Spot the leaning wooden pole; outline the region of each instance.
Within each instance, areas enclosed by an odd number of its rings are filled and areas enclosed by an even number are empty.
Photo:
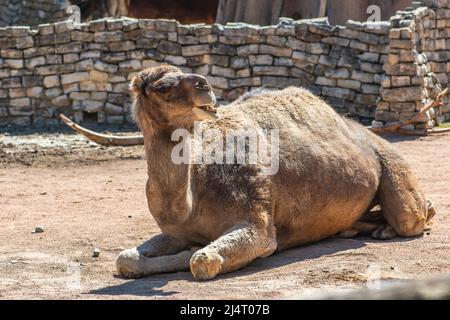
[[[444,96],[448,94],[450,88],[446,88],[446,89],[440,92],[433,101],[430,102],[420,109],[418,113],[414,114],[411,118],[396,124],[384,127],[377,128],[369,127],[369,130],[377,134],[398,132],[401,128],[405,126],[413,123],[424,113],[430,109],[434,107],[439,107],[443,105],[442,101],[441,101]]]
[[[68,126],[77,132],[81,134],[90,140],[95,142],[101,145],[108,146],[129,146],[142,145],[144,144],[144,140],[143,136],[121,136],[105,135],[89,130],[78,125],[72,121],[63,114],[59,114],[61,120]]]

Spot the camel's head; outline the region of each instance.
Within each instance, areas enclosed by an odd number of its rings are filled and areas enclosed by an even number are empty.
[[[140,116],[148,115],[158,126],[168,128],[175,128],[179,127],[192,128],[194,121],[198,121],[216,118],[216,99],[211,87],[206,78],[200,75],[192,74],[186,74],[176,67],[166,65],[162,65],[157,67],[144,70],[134,77],[131,83],[131,90],[135,97],[135,112],[138,122],[141,122]]]

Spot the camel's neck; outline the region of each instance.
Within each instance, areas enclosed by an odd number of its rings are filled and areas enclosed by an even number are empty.
[[[165,225],[176,224],[185,221],[191,213],[192,207],[192,198],[190,184],[190,164],[175,164],[172,160],[171,156],[172,150],[176,143],[171,141],[171,132],[160,129],[153,129],[148,132],[144,132],[148,167],[148,174],[147,195],[149,207],[152,214],[160,225]]]

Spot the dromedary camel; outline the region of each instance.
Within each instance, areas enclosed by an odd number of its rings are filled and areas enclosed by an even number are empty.
[[[190,269],[195,279],[210,279],[221,273],[231,272],[243,267],[255,259],[268,256],[276,251],[314,242],[334,235],[353,236],[359,233],[371,233],[374,238],[385,239],[420,235],[434,214],[431,202],[427,201],[408,165],[390,144],[353,121],[341,117],[323,101],[305,89],[290,87],[283,90],[249,94],[226,106],[215,109],[215,97],[205,77],[192,74],[185,74],[177,68],[165,65],[143,71],[131,81],[131,90],[135,97],[134,112],[143,134],[148,164],[148,179],[146,190],[149,210],[163,232],[135,248],[123,251],[117,258],[117,271],[126,277],[135,278],[151,274]],[[211,164],[173,163],[171,156],[174,147],[178,142],[172,141],[171,134],[177,127],[193,131],[195,121],[201,121],[202,128],[216,129],[221,132],[239,128],[279,128],[279,171],[274,175],[263,174],[261,164]],[[379,205],[382,210],[371,210]]]

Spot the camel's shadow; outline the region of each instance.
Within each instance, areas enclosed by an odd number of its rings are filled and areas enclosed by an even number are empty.
[[[176,272],[178,273],[156,275],[134,280],[130,280],[121,284],[106,287],[89,291],[88,294],[109,295],[118,296],[125,295],[155,297],[164,297],[173,295],[179,292],[174,291],[166,291],[162,289],[168,282],[176,280],[184,280],[191,281],[193,276],[188,272]],[[120,278],[119,276],[115,275],[114,277]]]
[[[414,238],[397,238],[392,240],[384,241],[375,240],[365,237],[348,239],[334,238],[321,241],[317,243],[287,250],[276,253],[271,256],[256,260],[244,268],[240,270],[227,274],[221,275],[211,281],[223,280],[240,277],[252,274],[306,260],[316,259],[320,257],[350,250],[358,249],[364,247],[368,243],[404,242],[416,239]],[[88,294],[111,295],[128,295],[154,297],[166,297],[179,293],[175,291],[164,291],[163,287],[171,281],[182,280],[193,282],[195,281],[190,272],[176,272],[178,273],[156,275],[150,276],[140,279],[127,281],[121,284],[106,287],[89,291]]]

